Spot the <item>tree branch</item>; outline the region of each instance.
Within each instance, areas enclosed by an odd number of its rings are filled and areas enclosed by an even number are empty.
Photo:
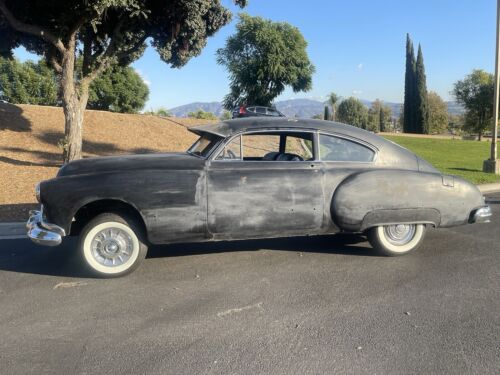
[[[62,67],[59,63],[54,55],[52,55],[49,60],[51,64],[57,73],[62,73]]]
[[[8,8],[6,6],[4,0],[0,0],[0,11],[4,16],[12,28],[20,32],[32,35],[39,37],[44,40],[51,44],[61,53],[65,53],[66,51],[64,45],[60,39],[50,32],[42,28],[35,25],[30,25],[22,22],[15,18]]]

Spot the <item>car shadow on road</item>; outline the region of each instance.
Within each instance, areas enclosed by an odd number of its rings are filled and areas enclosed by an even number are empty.
[[[366,237],[361,235],[349,234],[336,234],[338,235],[322,236],[298,237],[263,239],[209,242],[174,244],[169,245],[153,246],[149,249],[148,258],[172,257],[202,254],[244,251],[255,251],[263,249],[297,252],[341,254],[359,256],[373,256],[377,254],[370,248],[355,245],[366,242]]]
[[[34,245],[27,239],[0,240],[0,271],[7,271],[20,273],[35,274],[53,276],[76,277],[91,277],[79,264],[72,250],[76,245],[76,238],[68,238],[64,240],[63,244],[57,247],[47,247]]]
[[[192,243],[152,246],[148,253],[148,258],[155,258],[174,257],[201,254],[241,252],[239,251],[256,251],[261,249],[313,253],[324,253],[361,256],[376,256],[375,252],[369,247],[358,246],[358,244],[365,242],[366,238],[360,235],[347,235],[341,234],[332,236],[296,237],[277,239],[269,239]],[[65,238],[63,244],[53,248],[33,245],[28,239],[6,240],[0,241],[0,271],[5,271],[21,273],[55,276],[86,278],[94,277],[83,269],[74,253],[77,243],[77,238]]]

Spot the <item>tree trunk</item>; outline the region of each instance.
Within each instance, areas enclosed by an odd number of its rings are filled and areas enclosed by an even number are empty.
[[[65,135],[63,143],[63,162],[67,163],[73,160],[80,159],[82,156],[82,134],[84,113],[87,103],[87,97],[82,97],[78,98],[75,94],[71,100],[67,101],[63,101],[63,107],[65,118]]]
[[[84,114],[88,99],[88,87],[75,84],[75,77],[74,73],[75,65],[75,41],[69,43],[67,52],[63,55],[62,64],[61,85],[63,109],[65,118],[65,133],[62,141],[63,151],[63,162],[66,163],[76,159],[80,159],[82,155],[82,133]]]

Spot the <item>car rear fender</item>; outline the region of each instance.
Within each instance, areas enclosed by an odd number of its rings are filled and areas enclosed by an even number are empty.
[[[331,204],[331,213],[334,223],[344,231],[362,231],[378,225],[403,223],[424,223],[439,227],[445,227],[463,224],[467,223],[472,210],[483,204],[483,198],[477,187],[462,179],[452,176],[409,170],[378,169],[353,174],[342,181],[337,188],[333,196]]]

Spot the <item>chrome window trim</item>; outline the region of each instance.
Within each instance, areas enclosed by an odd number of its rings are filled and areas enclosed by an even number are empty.
[[[241,132],[234,134],[227,138],[218,145],[213,152],[210,161],[215,162],[242,161],[240,162],[262,162],[255,160],[256,161],[244,160],[243,157],[243,135],[265,133],[286,133],[284,132],[293,133],[313,133],[313,146],[314,160],[294,161],[291,163],[309,162],[307,163],[315,162],[319,162],[319,139],[318,130],[312,129],[295,129],[291,128],[283,129],[270,128],[268,129],[264,129],[254,130],[246,132]],[[217,159],[218,156],[229,143],[238,136],[242,137],[241,138],[240,145],[240,159]],[[265,161],[268,162],[290,163],[292,161]]]

